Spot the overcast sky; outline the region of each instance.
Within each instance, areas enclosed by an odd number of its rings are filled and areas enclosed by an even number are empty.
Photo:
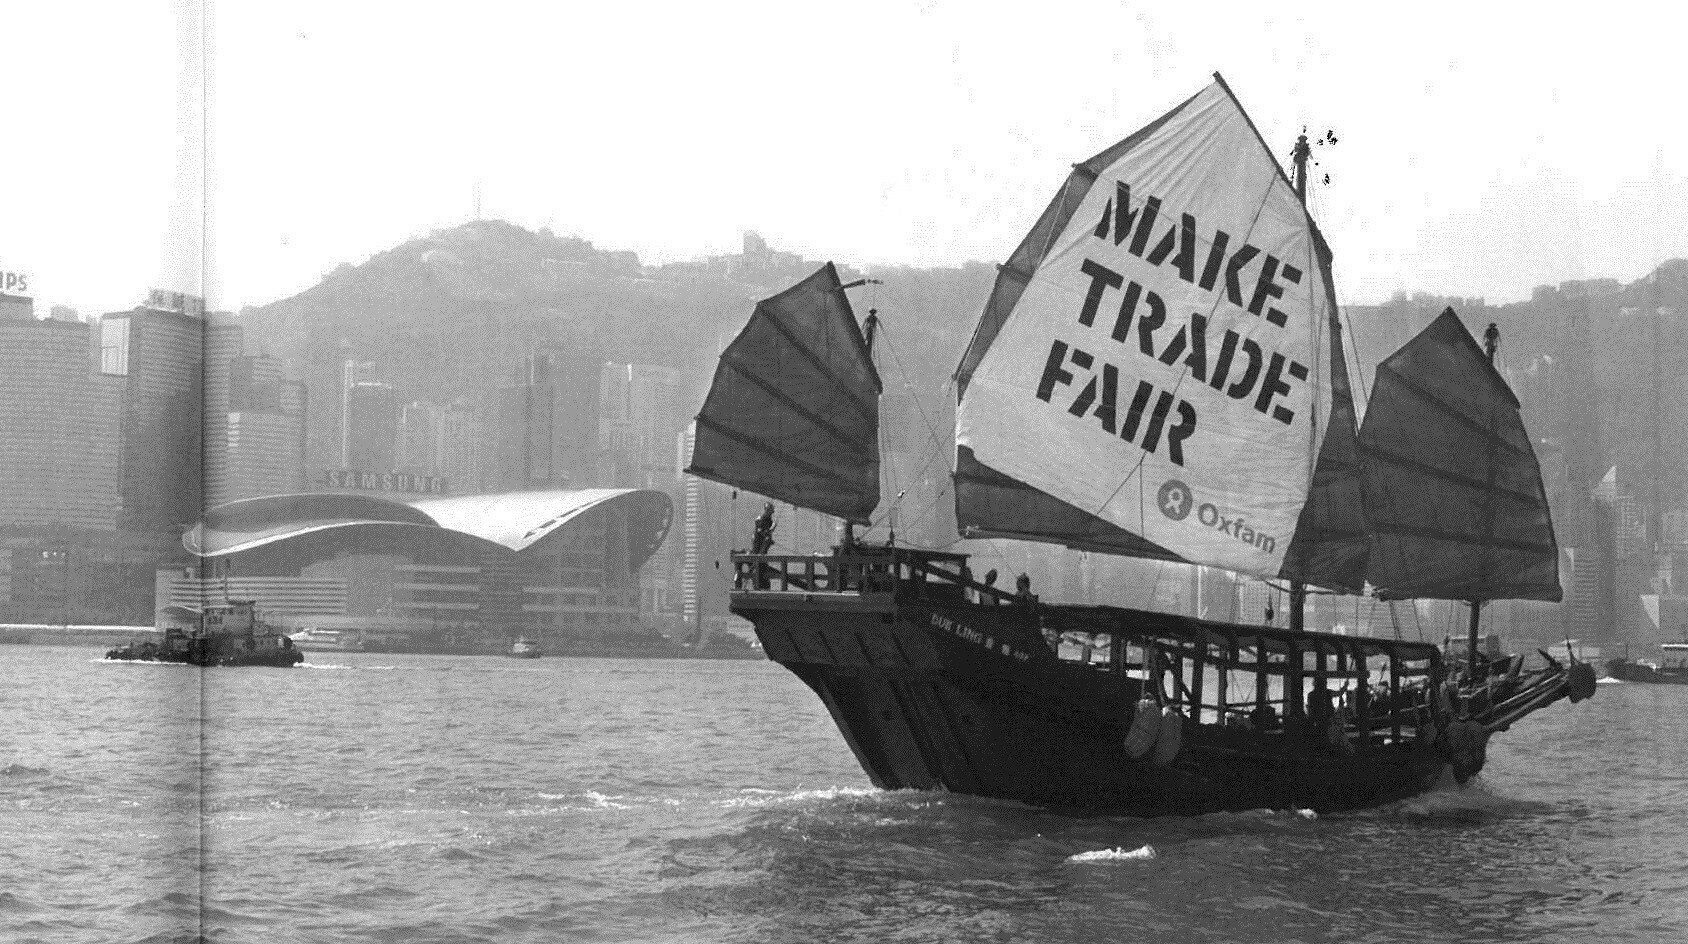
[[[27,272],[39,308],[68,303],[89,314],[132,307],[151,285],[206,293],[214,308],[264,304],[309,288],[328,272],[425,233],[482,215],[582,238],[656,262],[736,251],[743,230],[756,229],[775,247],[841,263],[943,265],[1005,259],[1069,169],[1223,74],[1266,137],[1286,158],[1297,131],[1334,129],[1339,143],[1315,153],[1332,183],[1314,188],[1314,208],[1336,252],[1338,293],[1345,304],[1381,300],[1399,288],[1518,301],[1536,284],[1605,276],[1632,281],[1666,258],[1688,255],[1688,121],[1684,121],[1685,15],[1656,2],[1521,6],[1515,15],[1485,3],[1350,4],[1175,3],[795,2],[370,2],[206,3],[57,1],[9,8],[0,84],[5,90],[0,270]]]

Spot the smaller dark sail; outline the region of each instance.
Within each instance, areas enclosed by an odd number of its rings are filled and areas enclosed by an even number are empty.
[[[830,262],[813,275],[781,293],[758,303],[747,325],[722,354],[710,390],[697,419],[695,445],[687,472],[857,523],[868,523],[879,499],[878,398],[882,385],[834,266]]]
[[[1380,364],[1360,434],[1365,522],[1373,535],[1368,580],[1383,597],[1467,600],[1522,599],[1560,601],[1557,546],[1536,456],[1519,414],[1519,403],[1451,307],[1416,337]]]
[[[1364,588],[1370,541],[1364,518],[1357,421],[1330,269],[1330,252],[1315,228],[1316,245],[1329,296],[1329,310],[1331,390],[1330,413],[1314,469],[1312,484],[1281,572],[1281,577],[1352,594],[1360,593]]]
[[[959,445],[954,479],[957,526],[961,537],[971,539],[1007,538],[1060,544],[1074,550],[1171,561],[1184,561],[1181,557],[1107,521],[977,462],[970,448]]]

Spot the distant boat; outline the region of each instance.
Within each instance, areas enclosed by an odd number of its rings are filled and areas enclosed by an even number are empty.
[[[288,636],[299,649],[306,651],[332,651],[336,652],[357,651],[361,649],[356,631],[343,629],[320,627],[307,627]]]
[[[193,620],[189,626],[174,625],[166,627],[161,641],[136,642],[109,650],[105,657],[110,660],[188,664],[205,667],[244,666],[289,667],[303,661],[303,654],[287,635],[257,618],[254,601],[231,601],[209,605],[200,610],[177,607],[172,615],[179,619],[185,616]]]
[[[1688,684],[1688,642],[1662,644],[1660,648],[1667,656],[1662,663],[1622,658],[1609,659],[1605,665],[1608,677],[1627,682],[1666,684]]]
[[[509,655],[514,658],[529,659],[536,659],[542,657],[543,653],[538,644],[523,636],[516,639],[511,648]]]
[[[832,264],[758,306],[723,354],[698,419],[690,472],[847,521],[844,541],[829,554],[774,554],[771,503],[747,553],[735,553],[730,609],[750,620],[766,652],[814,689],[875,786],[947,791],[1141,815],[1292,806],[1334,811],[1428,790],[1449,767],[1462,783],[1484,766],[1489,735],[1558,700],[1594,694],[1594,672],[1585,662],[1480,656],[1475,645],[1478,607],[1488,599],[1559,600],[1558,553],[1536,459],[1511,390],[1451,309],[1379,366],[1363,429],[1357,427],[1327,246],[1304,206],[1307,140],[1299,140],[1292,183],[1220,77],[1211,86],[1075,170],[999,274],[959,370],[954,489],[960,536],[1048,542],[1080,550],[1203,565],[1289,584],[1290,627],[1245,625],[1115,607],[1045,603],[1022,574],[1013,592],[973,578],[964,554],[856,542],[853,527],[871,524],[879,499],[878,375],[872,359],[873,313],[862,330]],[[1471,602],[1469,658],[1449,665],[1436,645],[1306,631],[1301,614],[1307,585],[1343,592]],[[1061,638],[1088,638],[1094,645],[1060,647]]]

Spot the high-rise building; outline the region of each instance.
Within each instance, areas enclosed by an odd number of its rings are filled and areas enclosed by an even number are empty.
[[[436,475],[439,471],[441,411],[437,404],[427,401],[412,401],[401,408],[399,422],[398,460],[397,467],[399,471],[425,475]]]
[[[599,445],[626,460],[617,467],[630,474],[631,480],[612,483],[619,487],[645,487],[672,490],[679,478],[675,463],[675,442],[691,418],[681,416],[677,408],[679,374],[675,369],[661,366],[638,364],[609,364],[603,369],[601,384],[602,422]]]
[[[59,526],[114,531],[118,523],[121,400],[123,381],[97,372],[90,356],[90,326],[85,323],[35,319],[28,299],[7,298],[0,308],[0,484],[0,530]]]
[[[206,337],[203,301],[190,295],[154,291],[143,306],[102,316],[99,331],[100,370],[105,375],[124,379],[120,426],[120,498],[119,525],[123,530],[157,536],[173,535],[197,520],[202,510],[202,392]]]
[[[452,494],[477,494],[482,489],[479,441],[480,424],[476,422],[476,412],[467,400],[460,398],[444,406],[439,413],[437,453],[440,473],[446,480]]]
[[[301,384],[286,379],[282,362],[276,358],[244,354],[244,331],[226,315],[213,315],[206,334],[204,409],[204,483],[206,507],[244,498],[300,492],[305,488],[304,388]]]
[[[360,381],[353,384],[344,391],[344,431],[341,467],[351,470],[374,472],[393,472],[398,466],[397,445],[399,410],[398,395],[388,383]]]
[[[497,464],[492,481],[483,483],[496,489],[577,488],[608,484],[596,481],[595,468],[599,442],[599,392],[602,368],[600,360],[541,352],[524,359],[518,382],[497,391],[492,434]]]

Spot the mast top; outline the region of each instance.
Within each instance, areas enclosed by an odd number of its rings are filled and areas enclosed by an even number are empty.
[[[1299,136],[1292,152],[1292,157],[1294,172],[1294,184],[1297,196],[1304,205],[1306,201],[1307,171],[1307,163],[1311,153],[1311,149],[1305,130]]]

